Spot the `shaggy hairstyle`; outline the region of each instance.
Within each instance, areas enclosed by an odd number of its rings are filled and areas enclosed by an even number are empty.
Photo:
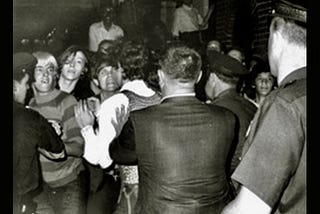
[[[201,69],[202,63],[201,57],[200,54],[193,49],[189,48],[185,46],[178,46],[176,47],[172,47],[167,50],[163,58],[160,62],[160,64],[162,71],[169,75],[172,79],[177,79],[181,82],[186,82],[196,80],[198,76]]]
[[[144,79],[145,75],[145,71],[147,68],[150,58],[150,53],[146,46],[141,44],[137,42],[129,41],[128,41],[123,44],[122,49],[120,56],[120,63],[124,70],[124,78],[130,80]]]
[[[49,64],[53,65],[54,70],[56,71],[55,80],[56,82],[59,76],[58,73],[58,67],[59,69],[58,63],[56,59],[52,53],[42,51],[38,51],[31,54],[35,57],[36,57],[38,62],[37,62],[36,66]],[[30,77],[30,82],[35,82],[34,75],[34,71]]]
[[[118,58],[112,55],[97,54],[95,60],[91,74],[92,78],[97,78],[102,68],[109,66],[111,66],[118,69],[119,68],[118,63],[119,63]]]
[[[59,65],[59,74],[61,73],[61,69],[62,67],[71,55],[74,58],[77,52],[82,52],[85,57],[85,68],[83,72],[85,73],[89,73],[90,71],[89,60],[88,54],[86,50],[79,46],[73,45],[71,45],[60,55],[58,59]],[[81,76],[83,75],[82,73]]]

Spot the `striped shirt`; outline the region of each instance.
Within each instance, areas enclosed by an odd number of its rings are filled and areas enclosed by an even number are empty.
[[[61,91],[54,89],[50,94],[43,96],[36,96],[30,100],[29,106],[33,109],[37,111],[44,116],[47,120],[54,120],[61,125],[63,134],[61,138],[66,147],[69,147],[69,151],[75,148],[83,147],[84,142],[82,136],[81,138],[80,129],[75,119],[74,111],[74,107],[77,103],[76,99],[73,96]],[[66,160],[58,162],[52,161],[48,159],[44,156],[40,154],[40,160],[42,171],[44,181],[48,183],[52,187],[57,187],[62,186],[76,179],[80,171],[84,169],[82,162],[81,154],[79,154],[79,157],[72,156],[68,156]]]

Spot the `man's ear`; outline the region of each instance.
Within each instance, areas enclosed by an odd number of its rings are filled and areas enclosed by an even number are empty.
[[[158,69],[157,72],[159,79],[159,84],[161,88],[164,84],[165,79],[165,75],[163,71],[160,69]]]
[[[198,82],[201,80],[203,73],[203,71],[201,69],[198,75],[198,79],[197,77],[196,83],[200,83]]]

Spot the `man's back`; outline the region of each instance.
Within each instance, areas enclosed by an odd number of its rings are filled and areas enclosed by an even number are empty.
[[[209,106],[200,102],[194,97],[177,97],[166,99],[159,105],[131,113],[131,117],[134,129],[135,139],[134,137],[136,153],[138,161],[140,181],[139,194],[136,210],[139,213],[219,213],[228,199],[229,188],[225,172],[226,159],[234,136],[235,121],[235,117],[229,110],[215,106]],[[129,140],[125,130],[119,139]]]
[[[306,134],[306,68],[302,68],[289,75],[278,89],[273,91],[266,99],[254,119],[248,139],[245,143],[243,150],[245,155],[238,168],[233,175],[235,179],[250,189],[254,190],[254,193],[263,199],[270,207],[277,207],[276,213],[306,213],[306,149],[307,145]],[[253,153],[258,147],[263,151],[258,154]],[[270,169],[266,169],[262,166],[270,165],[272,162]],[[272,126],[272,130],[266,128]],[[249,173],[247,169],[251,169]]]

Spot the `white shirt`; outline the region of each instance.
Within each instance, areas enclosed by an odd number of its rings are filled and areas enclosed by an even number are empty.
[[[87,126],[81,129],[81,133],[85,141],[84,153],[83,157],[90,163],[94,165],[98,165],[99,164],[102,168],[106,168],[111,165],[112,161],[108,151],[110,144],[115,137],[117,137],[115,129],[111,121],[113,118],[116,122],[116,116],[115,112],[116,108],[121,108],[121,105],[124,105],[126,110],[125,117],[128,118],[129,116],[129,101],[128,97],[121,93],[112,96],[104,101],[101,105],[96,115],[97,116],[98,124],[99,129],[94,132],[93,126]],[[137,94],[141,96],[145,96],[147,97],[152,96],[156,93],[152,89],[148,88],[143,80],[135,80],[127,82],[123,85],[120,91],[127,90],[132,91]]]
[[[119,38],[124,36],[124,33],[121,27],[117,25],[113,24],[111,26],[109,30],[106,30],[104,26],[102,21],[99,21],[101,22],[94,23],[90,26],[89,31],[89,50],[92,51],[96,52],[98,50],[98,46],[101,41],[104,40],[115,40]]]
[[[171,33],[175,36],[179,36],[179,33],[198,31],[200,29],[200,25],[204,22],[202,17],[196,9],[183,4],[183,5],[175,10],[174,15]]]
[[[99,129],[94,132],[93,126],[87,126],[81,129],[81,133],[85,141],[84,152],[83,157],[90,163],[95,165],[99,164],[102,168],[106,168],[111,165],[112,161],[109,154],[109,146],[112,141],[116,137],[116,131],[111,121],[113,118],[116,122],[116,116],[115,109],[117,108],[121,109],[121,105],[124,105],[126,110],[126,115],[128,115],[129,104],[129,100],[124,94],[120,93],[107,99],[101,104],[100,108],[97,113],[97,118]]]
[[[155,93],[156,92],[149,88],[148,88],[146,84],[143,80],[134,80],[126,83],[121,87],[120,91],[122,91],[126,90],[131,91],[141,96],[148,97],[150,97],[154,95]]]

